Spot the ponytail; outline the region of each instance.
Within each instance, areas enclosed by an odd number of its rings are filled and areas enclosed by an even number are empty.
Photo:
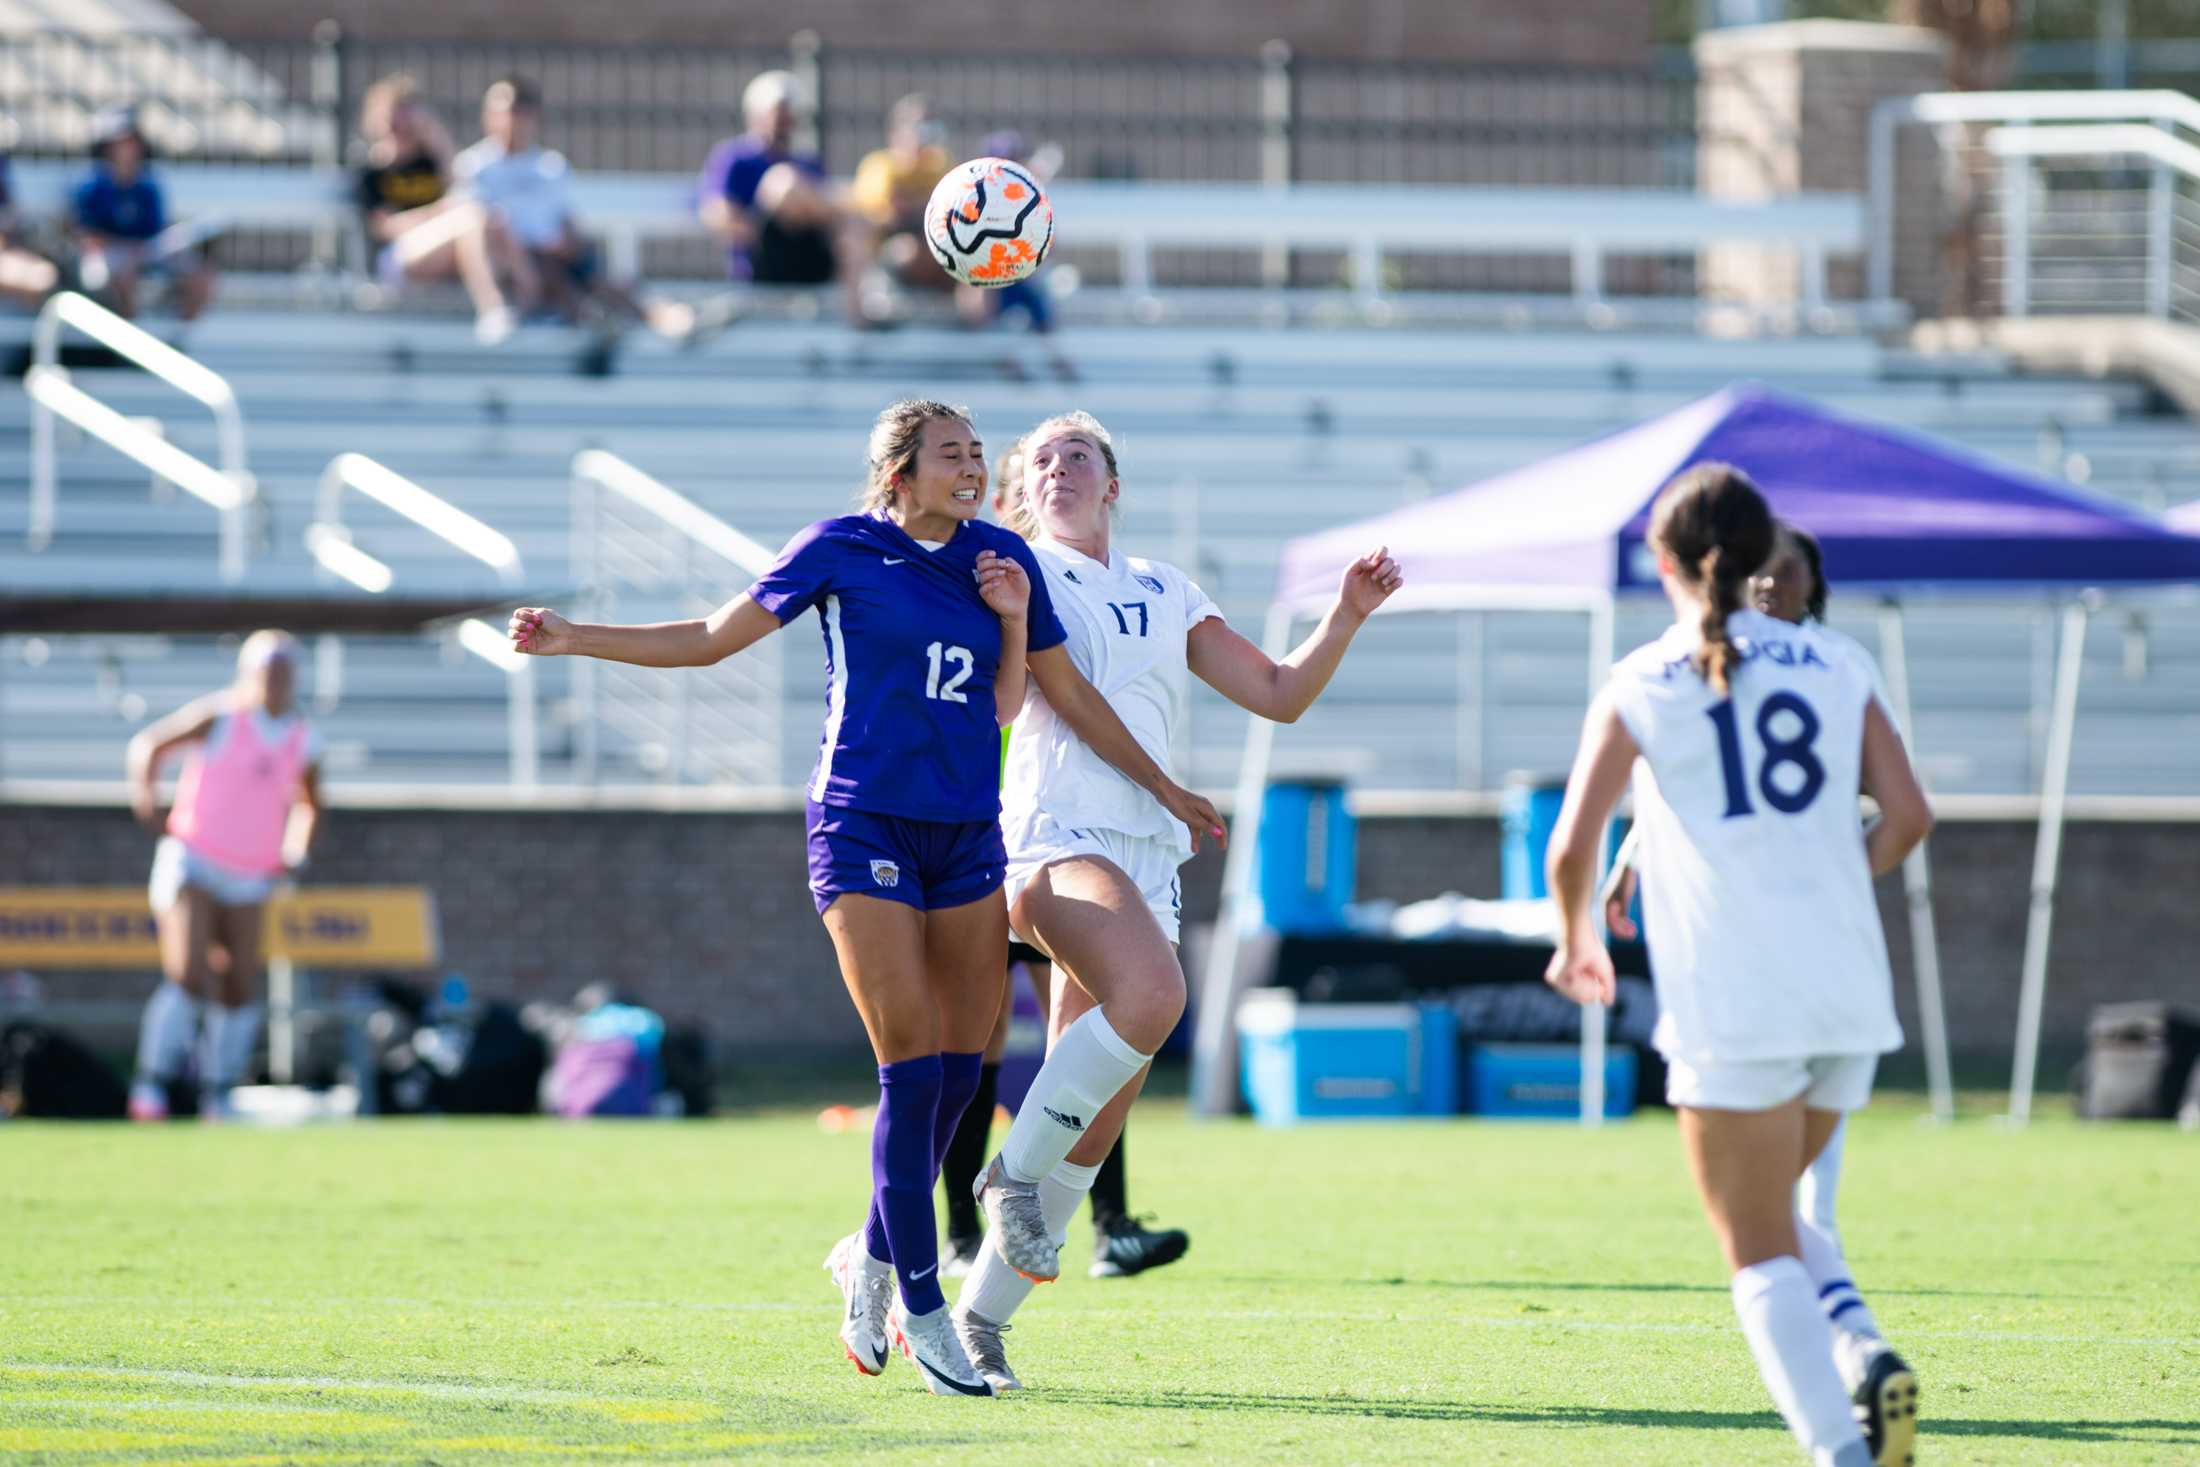
[[[1727,696],[1742,656],[1728,632],[1728,618],[1741,609],[1744,584],[1772,554],[1775,524],[1763,495],[1740,469],[1721,463],[1704,463],[1684,471],[1661,490],[1653,510],[1648,539],[1678,567],[1682,578],[1700,589],[1704,603],[1700,627],[1702,644],[1691,656],[1692,666],[1721,697]]]
[[[1699,579],[1707,591],[1701,624],[1702,645],[1691,655],[1698,674],[1723,697],[1730,693],[1732,672],[1741,660],[1741,653],[1732,641],[1727,628],[1727,618],[1741,607],[1742,588],[1752,571],[1742,568],[1742,559],[1715,545],[1699,562]]]

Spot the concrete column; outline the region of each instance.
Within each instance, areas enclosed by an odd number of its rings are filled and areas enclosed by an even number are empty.
[[[1725,200],[1760,200],[1802,191],[1867,194],[1870,118],[1873,106],[1882,99],[1945,89],[1945,42],[1932,30],[1900,25],[1813,20],[1712,30],[1693,45],[1698,77],[1698,188],[1705,196]],[[1800,262],[1794,249],[1736,245],[1707,248],[1699,258],[1700,282],[1705,299],[1778,314],[1794,308],[1800,297]],[[1910,208],[1898,212],[1896,294],[1925,309],[1933,292],[1936,210]],[[1932,142],[1907,128],[1898,148],[1898,199],[1938,196]],[[1834,262],[1828,292],[1837,301],[1862,294],[1863,267],[1861,259]]]

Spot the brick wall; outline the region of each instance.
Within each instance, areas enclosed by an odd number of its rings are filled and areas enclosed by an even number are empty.
[[[336,809],[313,875],[330,883],[421,880],[439,895],[449,967],[465,972],[485,994],[566,997],[588,980],[628,981],[672,1014],[704,1017],[729,1048],[860,1046],[863,1041],[806,889],[798,813],[476,812]],[[2200,1001],[2192,954],[2200,951],[2200,824],[2078,823],[2069,829],[2045,1022],[2051,1050],[2077,1046],[2087,1010],[2098,1002],[2148,996]],[[1959,1053],[2006,1056],[2013,1032],[2034,829],[2025,823],[1945,823],[1932,844],[1951,1037]],[[0,885],[137,883],[144,879],[150,842],[119,810],[15,805],[0,810]],[[1488,894],[1497,888],[1497,832],[1492,820],[1387,817],[1361,824],[1361,895],[1407,901],[1449,889]],[[1892,881],[1881,888],[1906,1028],[1916,1034],[1901,891]],[[146,991],[144,975],[48,976],[53,997],[133,997]],[[1188,867],[1184,896],[1191,921],[1212,917],[1222,862],[1211,850]]]
[[[1694,45],[1698,74],[1698,187],[1708,197],[1749,202],[1800,191],[1865,194],[1869,186],[1869,119],[1874,105],[1883,99],[1943,89],[1946,45],[1937,34],[1919,27],[1824,21],[1804,21],[1707,32]],[[1727,244],[1704,252],[1702,282],[1707,297],[1757,306],[1792,303],[1798,294],[1798,268],[1793,251]],[[1932,291],[1935,220],[1929,208],[1899,210],[1896,294],[1925,310]],[[1910,127],[1898,138],[1897,197],[1913,200],[1936,196],[1935,158],[1929,137]],[[1838,300],[1862,294],[1862,262],[1841,260],[1829,269],[1829,293]]]
[[[302,39],[325,17],[360,38],[501,40],[523,35],[530,43],[684,43],[730,46],[780,46],[796,29],[814,29],[827,44],[1000,54],[1251,56],[1269,38],[1283,38],[1307,55],[1351,58],[1640,65],[1648,59],[1654,29],[1652,0],[1571,0],[1563,6],[1523,6],[1512,0],[1371,0],[1349,5],[1327,0],[1280,0],[1256,6],[1125,0],[1097,7],[1074,0],[1034,0],[1008,7],[981,0],[935,0],[921,8],[885,0],[812,0],[797,8],[754,0],[560,0],[556,5],[493,0],[179,0],[179,8],[216,35],[232,38]]]

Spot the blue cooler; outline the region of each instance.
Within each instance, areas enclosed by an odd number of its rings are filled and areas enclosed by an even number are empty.
[[[1319,1119],[1392,1118],[1457,1111],[1457,1022],[1448,1006],[1440,1004],[1302,1004],[1290,989],[1263,989],[1247,994],[1237,1014],[1242,1085],[1257,1121],[1278,1126]]]
[[[1542,779],[1517,774],[1509,778],[1502,795],[1500,809],[1501,837],[1501,896],[1507,900],[1539,900],[1549,897],[1545,866],[1548,845],[1563,806],[1565,783],[1563,779]],[[1605,853],[1607,869],[1617,855],[1624,831],[1616,818],[1608,826]],[[1639,897],[1630,914],[1639,922]]]
[[[1497,1117],[1572,1119],[1579,1117],[1581,1064],[1579,1046],[1560,1044],[1475,1043],[1465,1049],[1466,1110],[1473,1114]],[[1604,1115],[1612,1119],[1632,1114],[1637,1082],[1637,1058],[1632,1046],[1614,1045],[1606,1047]]]
[[[1345,910],[1354,898],[1356,878],[1356,825],[1347,807],[1343,783],[1332,780],[1292,780],[1270,783],[1264,794],[1253,881],[1260,923],[1281,933],[1329,933],[1347,930]]]

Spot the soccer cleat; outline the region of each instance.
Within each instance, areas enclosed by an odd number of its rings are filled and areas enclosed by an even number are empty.
[[[860,1234],[852,1234],[835,1245],[824,1265],[844,1299],[844,1315],[839,1334],[849,1360],[865,1375],[881,1375],[890,1354],[887,1318],[894,1294],[894,1278],[891,1272],[881,1273],[867,1266]]]
[[[975,1266],[983,1238],[978,1236],[957,1237],[952,1235],[948,1238],[946,1252],[940,1263],[939,1276],[944,1279],[959,1279],[967,1276]]]
[[[1915,1374],[1892,1349],[1882,1344],[1868,1359],[1863,1380],[1854,1391],[1854,1412],[1876,1467],[1914,1467],[1917,1426],[1918,1383]]]
[[[1022,1384],[1007,1363],[1002,1336],[1012,1326],[995,1323],[973,1311],[961,1310],[952,1313],[953,1324],[969,1361],[996,1395],[1022,1388]]]
[[[992,1396],[993,1386],[976,1370],[964,1348],[948,1307],[943,1306],[927,1314],[911,1315],[898,1297],[889,1308],[888,1324],[895,1347],[915,1366],[932,1395]]]
[[[133,1083],[129,1095],[127,1113],[130,1120],[142,1122],[157,1122],[169,1119],[170,1111],[165,1087],[154,1081],[140,1080]]]
[[[1059,1275],[1059,1249],[1046,1226],[1036,1184],[1019,1182],[1007,1173],[1003,1159],[997,1155],[976,1183],[972,1193],[984,1209],[1003,1257],[1018,1273],[1036,1283],[1053,1282]]]
[[[1125,1216],[1112,1219],[1096,1229],[1095,1252],[1089,1275],[1095,1278],[1127,1277],[1175,1262],[1188,1251],[1189,1236],[1181,1229],[1148,1230],[1139,1219]]]

